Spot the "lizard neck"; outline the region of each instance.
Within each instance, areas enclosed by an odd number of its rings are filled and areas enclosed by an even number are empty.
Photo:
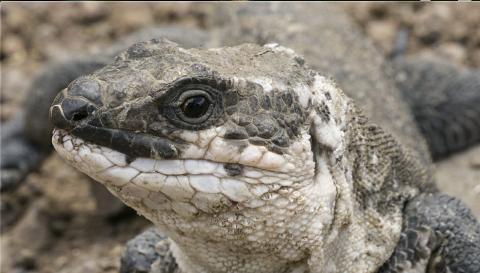
[[[202,244],[196,244],[192,245],[178,244],[172,241],[170,247],[173,255],[182,272],[189,273],[204,273],[227,272],[250,273],[248,272],[269,273],[284,273],[297,272],[299,273],[306,272],[305,270],[299,271],[301,268],[306,269],[306,262],[302,261],[294,263],[290,263],[284,259],[268,253],[250,253],[243,251],[242,252],[230,249],[221,244],[216,244],[209,242],[202,242]]]
[[[284,199],[285,204],[277,203],[272,201],[272,205],[253,209],[245,209],[213,215],[198,216],[193,219],[176,218],[174,222],[182,229],[162,226],[170,216],[164,215],[165,219],[160,220],[158,227],[166,233],[172,242],[172,248],[173,254],[183,272],[192,273],[215,272],[241,272],[277,273],[304,272],[312,253],[322,248],[330,234],[337,192],[327,168],[323,174],[317,177],[315,181],[309,180],[293,195],[289,194],[292,200]],[[281,200],[279,195],[276,200]]]

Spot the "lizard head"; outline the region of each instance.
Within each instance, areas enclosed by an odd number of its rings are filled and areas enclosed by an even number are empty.
[[[269,251],[289,260],[301,259],[307,251],[301,246],[322,240],[334,218],[338,186],[334,181],[345,174],[334,173],[331,168],[342,153],[344,128],[348,101],[334,83],[307,68],[303,60],[291,50],[274,44],[263,46],[249,44],[233,47],[214,49],[184,49],[166,40],[153,40],[136,44],[120,55],[110,64],[92,74],[77,79],[58,95],[50,110],[51,119],[56,128],[52,140],[56,150],[67,162],[106,186],[114,195],[149,219],[180,244],[187,241],[186,237],[204,239],[204,244],[229,241],[231,247]]]

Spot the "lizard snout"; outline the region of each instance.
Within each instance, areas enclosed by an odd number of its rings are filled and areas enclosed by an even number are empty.
[[[63,92],[58,95],[55,101],[60,101],[52,105],[50,109],[50,117],[51,121],[55,127],[62,129],[71,129],[77,126],[82,123],[86,120],[89,120],[89,117],[95,112],[96,108],[95,106],[86,100],[80,97],[64,97]]]
[[[100,88],[97,82],[86,78],[79,78],[71,83],[67,89],[65,89],[57,95],[50,109],[50,119],[55,127],[63,129],[70,129],[75,127],[89,119],[101,103],[100,96]]]

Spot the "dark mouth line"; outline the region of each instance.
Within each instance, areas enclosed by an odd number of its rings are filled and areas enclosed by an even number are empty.
[[[70,134],[80,138],[85,141],[88,141],[94,144],[107,147],[119,152],[123,153],[127,158],[127,162],[128,164],[134,161],[136,158],[141,157],[153,159],[158,160],[201,160],[210,162],[218,164],[230,165],[236,167],[238,166],[242,169],[246,167],[251,169],[255,171],[268,172],[272,171],[259,168],[254,166],[228,162],[222,162],[201,158],[179,158],[177,154],[177,150],[175,146],[175,154],[177,155],[170,158],[166,157],[152,157],[147,154],[139,153],[138,151],[128,154],[125,150],[132,151],[128,149],[122,149],[116,148],[111,145],[104,145],[112,142],[103,143],[97,139],[95,140],[91,140],[77,133],[72,133],[76,128],[78,132],[78,126],[73,129],[69,130],[61,129]],[[125,133],[129,133],[132,135],[142,135],[146,136],[150,139],[160,139],[160,138],[135,132],[115,129],[105,128],[99,128],[94,126],[88,125],[91,127],[103,130],[113,131],[117,131]],[[162,139],[163,141],[169,142],[168,140]],[[286,174],[286,172],[282,172],[280,173]],[[91,137],[93,135],[87,134]]]
[[[113,149],[122,153],[132,160],[138,157],[143,157],[155,159],[174,159],[179,157],[178,151],[174,143],[167,139],[146,134],[131,131],[116,129],[99,127],[88,124],[76,125],[71,129],[66,131],[71,134],[93,143]]]
[[[120,152],[126,155],[128,160],[134,159],[138,157],[145,157],[155,159],[168,159],[179,158],[178,150],[174,142],[164,138],[142,133],[126,130],[109,128],[103,126],[97,115],[94,115],[95,109],[98,110],[96,106],[89,102],[82,100],[74,100],[65,96],[65,89],[55,97],[54,103],[50,109],[50,119],[54,126],[65,130],[71,134],[96,144],[110,148]],[[67,113],[65,113],[63,107],[67,107]],[[77,114],[81,114],[81,116],[74,117]]]

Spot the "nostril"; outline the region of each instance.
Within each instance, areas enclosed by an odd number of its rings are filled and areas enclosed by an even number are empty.
[[[88,119],[87,123],[90,122],[97,109],[97,107],[88,100],[86,98],[78,96],[68,97],[65,94],[67,93],[62,91],[55,99],[53,104],[50,110],[50,119],[54,126],[63,129],[70,129],[81,124],[81,122]]]
[[[72,114],[72,121],[77,121],[77,122],[82,120],[88,117],[88,113],[86,111],[84,112],[76,112]]]
[[[93,112],[95,107],[90,103],[84,99],[79,97],[71,97],[63,100],[61,104],[61,108],[66,119],[72,122],[78,122],[86,118]]]

